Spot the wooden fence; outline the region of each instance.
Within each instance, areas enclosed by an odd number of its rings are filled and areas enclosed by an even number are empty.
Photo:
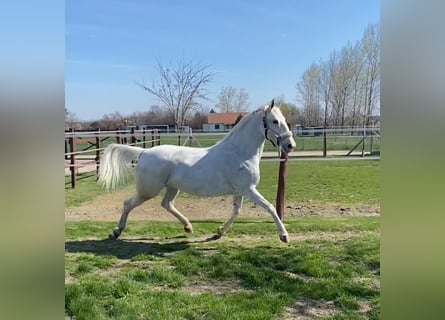
[[[86,132],[70,130],[65,132],[65,168],[69,168],[70,174],[70,179],[71,187],[75,189],[76,183],[76,178],[79,168],[95,165],[96,168],[95,172],[97,177],[99,167],[101,154],[107,144],[113,143],[135,145],[141,145],[143,148],[152,147],[160,144],[160,135],[159,130],[135,130],[133,127],[131,130],[121,131],[104,131]]]
[[[79,172],[85,171],[98,173],[102,151],[108,144],[113,143],[136,145],[146,148],[161,144],[161,135],[159,129],[149,130],[137,130],[133,128],[129,130],[84,132],[71,130],[65,132],[65,174],[70,176],[70,180],[65,183],[75,188],[76,184],[76,177]],[[294,137],[297,143],[296,149],[292,152],[291,156],[312,157],[343,156],[358,155],[380,155],[380,127],[358,128],[328,128],[317,131],[313,130],[314,136],[300,135],[298,130],[294,131]],[[162,133],[162,144],[172,144],[192,146],[192,143],[203,147],[209,147],[222,138],[227,133],[199,133],[195,135],[190,132],[168,133]],[[266,140],[264,152],[276,152],[276,148]]]

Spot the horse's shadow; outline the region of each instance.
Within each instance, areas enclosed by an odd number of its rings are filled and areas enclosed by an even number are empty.
[[[187,240],[168,242],[158,242],[154,239],[146,238],[132,239],[102,240],[75,240],[65,242],[65,251],[73,253],[91,253],[96,255],[113,256],[119,259],[131,259],[136,256],[141,255],[163,256],[189,248],[192,243],[213,241],[216,237],[213,237],[201,240]]]

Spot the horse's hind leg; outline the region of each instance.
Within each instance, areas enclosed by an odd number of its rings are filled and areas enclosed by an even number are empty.
[[[227,230],[229,228],[240,213],[243,202],[243,197],[238,195],[234,195],[233,198],[233,212],[231,217],[225,222],[223,226],[219,227],[217,233],[216,238],[218,238],[222,237]]]
[[[183,224],[184,228],[184,230],[188,233],[192,233],[193,229],[191,224],[188,219],[188,218],[181,214],[174,206],[174,201],[179,192],[179,190],[174,188],[168,187],[167,187],[165,195],[161,203],[162,207],[164,208],[173,215]]]
[[[131,210],[140,205],[144,202],[150,199],[151,198],[144,198],[138,195],[136,195],[124,201],[124,204],[122,213],[118,226],[114,229],[112,233],[109,234],[109,239],[113,240],[118,238],[123,230],[124,230],[128,216]]]

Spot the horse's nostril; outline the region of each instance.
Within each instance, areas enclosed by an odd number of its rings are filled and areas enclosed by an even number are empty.
[[[287,148],[288,146],[288,149],[292,149],[293,147],[293,145],[292,144],[288,144]]]

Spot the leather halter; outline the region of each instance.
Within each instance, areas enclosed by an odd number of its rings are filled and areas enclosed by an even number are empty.
[[[266,115],[264,115],[262,119],[263,119],[263,122],[265,139],[269,141],[273,144],[274,147],[280,146],[280,141],[286,138],[289,138],[293,136],[291,131],[290,130],[280,135],[278,134],[272,129],[268,127],[266,119]],[[268,133],[269,129],[276,138],[277,144],[275,144],[272,140],[268,138]]]

